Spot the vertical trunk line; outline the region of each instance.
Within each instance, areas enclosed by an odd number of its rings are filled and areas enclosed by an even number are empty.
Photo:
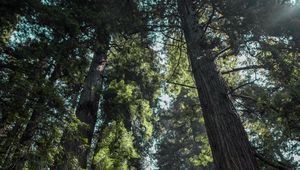
[[[201,30],[196,17],[192,2],[192,0],[178,0],[178,10],[181,16],[182,26],[187,44],[187,50],[191,63],[202,109],[208,136],[211,147],[214,160],[215,168],[219,170],[254,170],[258,169],[255,157],[242,124],[230,98],[227,93],[228,89],[224,80],[218,72],[217,67],[213,60],[209,50],[201,45],[201,42],[206,40],[201,35]]]
[[[104,30],[98,30],[95,45],[95,52],[82,90],[80,94],[79,101],[76,108],[75,114],[77,118],[80,122],[78,129],[79,136],[75,138],[68,138],[68,131],[65,131],[61,140],[61,143],[64,149],[64,153],[62,153],[61,158],[56,160],[55,166],[52,167],[53,169],[58,170],[64,170],[73,169],[77,167],[77,165],[74,165],[72,159],[74,158],[70,158],[70,153],[75,156],[78,161],[79,167],[87,170],[88,166],[89,154],[92,148],[91,147],[92,139],[94,134],[94,130],[97,120],[97,115],[102,89],[103,79],[105,68],[107,61],[107,52],[109,48],[110,35]]]
[[[72,146],[71,150],[73,150],[73,152],[78,154],[78,158],[79,164],[82,168],[87,168],[88,156],[91,148],[91,144],[92,140],[97,117],[97,113],[99,105],[101,92],[102,88],[103,78],[105,68],[107,60],[107,55],[109,39],[109,35],[105,33],[99,33],[97,39],[97,40],[100,45],[96,51],[93,58],[83,89],[80,95],[80,99],[76,111],[76,117],[83,123],[88,127],[80,126],[79,129],[80,137],[87,140],[87,143],[83,143],[81,142],[77,143],[73,141],[65,144]],[[85,145],[88,147],[79,148],[79,146],[82,146]]]

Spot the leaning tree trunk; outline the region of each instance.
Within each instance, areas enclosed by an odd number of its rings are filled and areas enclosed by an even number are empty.
[[[81,168],[87,168],[88,157],[92,140],[97,117],[98,108],[102,86],[104,69],[107,61],[107,54],[109,39],[109,35],[105,33],[98,35],[97,42],[99,46],[97,48],[93,58],[84,84],[83,89],[80,95],[80,99],[76,109],[76,117],[85,125],[80,125],[78,130],[81,135],[75,139],[63,139],[62,143],[66,151],[75,154]],[[67,169],[69,168],[66,162],[61,166],[55,167],[55,169]],[[66,159],[62,161],[67,161]]]
[[[191,0],[178,0],[178,8],[181,18],[181,22],[187,45],[187,50],[195,80],[197,88],[205,122],[207,133],[212,151],[214,161],[215,169],[220,170],[254,170],[258,169],[258,165],[257,165],[253,150],[252,150],[245,131],[238,115],[228,94],[227,86],[217,69],[216,65],[213,58],[210,54],[210,50],[201,47],[202,36],[197,21],[195,8]]]

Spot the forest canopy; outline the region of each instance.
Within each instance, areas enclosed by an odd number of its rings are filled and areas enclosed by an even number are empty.
[[[183,169],[192,170],[295,170],[300,169],[300,2],[295,0],[74,0],[0,0],[0,169],[9,170],[67,170],[78,169],[101,170]]]

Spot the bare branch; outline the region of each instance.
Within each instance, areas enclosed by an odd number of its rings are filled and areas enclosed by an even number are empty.
[[[167,81],[168,81],[175,75],[176,71],[180,64],[180,61],[182,57],[182,46],[184,45],[180,45],[179,47],[178,45],[179,51],[179,55],[176,66],[175,67],[171,75]],[[182,40],[183,36],[181,33],[180,39]]]
[[[165,37],[174,41],[177,42],[184,44],[185,43],[181,37],[179,38],[181,39],[177,39],[162,32],[160,33]],[[181,44],[181,46],[182,46],[182,45]]]
[[[290,170],[293,168],[281,162],[270,160],[266,158],[261,154],[256,152],[255,155],[258,159],[267,164],[270,166],[274,167],[280,170]]]
[[[207,30],[209,25],[211,24],[213,17],[215,14],[215,6],[213,2],[212,6],[213,10],[212,8],[212,12],[209,18],[209,19],[206,24],[203,32],[203,36],[202,37],[204,36]]]
[[[237,87],[231,90],[230,91],[228,94],[232,94],[233,93],[237,90],[243,87],[254,83],[256,80],[253,80],[253,81],[245,83],[241,85],[240,85]]]
[[[249,96],[244,95],[240,94],[232,94],[233,97],[241,98],[254,101],[255,102],[257,102],[257,100]]]
[[[195,86],[187,85],[179,83],[168,81],[166,83],[177,85],[185,87],[197,89],[196,88]]]
[[[213,58],[214,58],[214,61],[216,59],[222,54],[228,50],[232,48],[231,47],[230,45],[229,47],[227,47],[218,52]]]
[[[258,69],[265,68],[265,66],[263,65],[250,65],[252,66],[247,66],[238,68],[234,68],[234,69],[221,72],[221,74],[228,74],[234,72],[245,70],[254,69]]]

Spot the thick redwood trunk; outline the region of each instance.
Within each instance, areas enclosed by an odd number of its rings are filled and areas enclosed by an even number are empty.
[[[107,56],[106,57],[106,52],[102,52],[104,53],[97,54],[94,56],[88,75],[82,92],[80,98],[79,104],[77,108],[76,115],[79,120],[89,126],[87,127],[80,127],[79,132],[80,130],[81,137],[87,139],[88,143],[87,142],[88,148],[83,150],[84,151],[79,152],[79,159],[80,165],[82,168],[86,168],[87,161],[87,157],[89,152],[89,148],[91,144],[92,139],[95,125],[100,97],[100,93],[102,85],[102,78],[106,62]]]
[[[68,139],[64,138],[62,142],[66,151],[68,152],[70,151],[74,153],[77,158],[79,162],[80,168],[87,168],[88,155],[90,151],[90,148],[97,116],[98,107],[102,88],[103,76],[106,63],[107,59],[107,54],[109,40],[109,36],[107,34],[105,35],[99,36],[98,40],[99,46],[95,53],[92,61],[84,84],[83,89],[80,95],[80,99],[76,111],[76,116],[80,121],[80,122],[86,124],[83,126],[79,126],[79,130],[80,136],[72,139]],[[67,169],[68,165],[68,161],[66,158],[64,165],[53,168],[56,169]],[[85,144],[82,140],[88,141]]]
[[[215,63],[209,49],[206,49],[200,46],[202,40],[201,35],[201,30],[199,27],[193,5],[191,0],[178,0],[178,8],[181,16],[182,26],[187,44],[188,55],[190,60],[202,108],[205,121],[206,129],[213,155],[215,168],[218,170],[254,170],[258,169],[257,163],[246,134],[236,110],[235,109],[230,98],[229,98],[226,84],[218,71]]]

